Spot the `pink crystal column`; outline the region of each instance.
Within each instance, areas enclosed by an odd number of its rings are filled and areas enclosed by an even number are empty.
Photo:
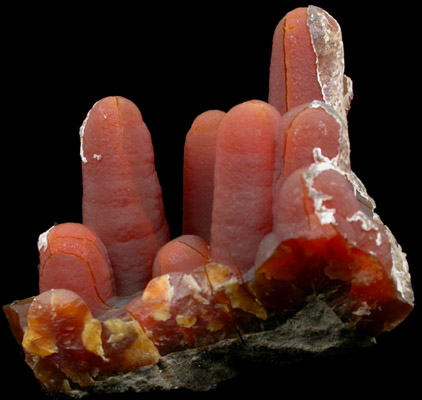
[[[344,75],[344,55],[342,38],[340,26],[327,12],[316,6],[308,7],[300,7],[289,12],[279,23],[274,32],[270,67],[269,90],[269,103],[275,106],[281,115],[294,107],[317,100],[323,101],[332,106],[344,121],[352,98],[352,84],[350,79]]]
[[[183,209],[183,233],[202,237],[208,244],[210,240],[211,224],[214,184],[214,172],[215,156],[216,138],[218,127],[225,114],[224,112],[217,110],[209,110],[196,117],[186,137],[184,151],[184,168]]]
[[[79,294],[84,300],[94,314],[98,311],[107,308],[107,301],[115,295],[113,276],[106,249],[100,239],[87,227],[81,224],[73,223],[64,223],[52,227],[40,236],[38,243],[40,260],[39,279],[40,293],[53,289],[67,289]]]
[[[210,262],[209,257],[209,247],[206,241],[197,235],[182,235],[166,243],[158,252],[155,258],[153,266],[153,278],[167,273],[176,272],[190,273],[199,266],[204,265]]]
[[[89,113],[80,130],[83,183],[83,223],[95,231],[104,243],[108,251],[115,278],[117,295],[130,295],[144,288],[151,278],[153,260],[159,248],[169,240],[169,231],[165,216],[161,190],[154,164],[154,154],[149,131],[138,108],[130,101],[121,97],[107,97],[96,103]]]
[[[296,106],[315,100],[323,100],[321,89],[318,83],[316,65],[316,57],[312,46],[310,33],[307,24],[307,8],[298,8],[288,13],[279,23],[275,30],[273,40],[273,46],[270,70],[270,83],[269,102],[272,104],[283,114],[288,110]]]
[[[275,176],[275,139],[280,120],[280,116],[276,109],[265,102],[252,100],[245,102],[234,107],[229,111],[221,123],[217,135],[217,141],[214,186],[214,198],[211,234],[211,258],[215,261],[237,266],[242,273],[246,273],[253,265],[256,251],[262,238],[272,229],[273,217],[272,211],[273,197],[273,188]]]
[[[298,169],[312,164],[316,158],[330,160],[346,169],[350,165],[349,156],[349,145],[347,131],[339,116],[329,105],[319,101],[315,101],[293,108],[281,117],[281,121],[276,140],[276,158],[281,167],[275,169],[280,172],[275,183],[274,196],[273,215],[276,223],[279,208],[278,197],[280,191],[289,175]],[[269,244],[274,241],[274,234],[272,233],[264,238],[256,255],[256,263],[260,263],[266,256]]]
[[[276,184],[275,197],[287,177],[297,169],[312,164],[315,160],[315,158],[320,159],[330,160],[343,169],[349,169],[350,165],[350,149],[347,130],[340,117],[329,105],[320,101],[315,101],[295,107],[287,112],[281,119],[281,127],[279,135],[277,139],[277,157],[281,158],[282,168]]]

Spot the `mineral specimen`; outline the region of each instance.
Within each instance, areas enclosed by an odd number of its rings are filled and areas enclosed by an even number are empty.
[[[255,279],[253,283],[258,299],[268,307],[286,313],[296,310],[307,301],[308,296],[324,293],[328,302],[339,315],[353,323],[359,321],[360,325],[375,334],[392,329],[402,321],[412,309],[412,298],[408,289],[401,291],[395,282],[398,272],[393,264],[393,255],[388,235],[381,222],[363,212],[359,202],[355,196],[353,187],[341,172],[328,162],[317,162],[306,168],[297,170],[288,177],[277,196],[277,218],[270,240],[267,239],[265,252],[270,255],[256,270]],[[275,243],[277,248],[271,247]]]
[[[352,96],[351,81],[344,74],[343,46],[339,24],[326,12],[313,5],[288,12],[275,29],[271,59],[269,100],[248,100],[234,106],[227,112],[211,110],[198,115],[185,138],[184,158],[183,234],[170,241],[150,134],[136,105],[122,97],[106,97],[95,104],[80,128],[83,189],[83,223],[65,223],[54,226],[39,237],[39,295],[3,306],[11,329],[37,379],[47,391],[82,394],[92,392],[186,388],[204,391],[260,361],[282,363],[373,343],[373,336],[397,327],[413,309],[414,299],[406,257],[393,235],[374,211],[375,204],[351,168],[347,116]]]
[[[130,101],[121,97],[107,97],[96,103],[88,114],[80,129],[83,188],[83,224],[95,231],[107,248],[115,279],[116,291],[119,296],[132,295],[146,286],[152,275],[152,265],[156,252],[169,238],[168,226],[165,218],[161,190],[154,164],[154,154],[149,131],[138,108]]]
[[[167,243],[158,251],[153,264],[153,277],[172,272],[179,272],[190,273],[199,266],[207,264],[210,262],[209,246],[207,242],[199,236],[193,235],[183,235],[176,238]]]
[[[278,179],[277,186],[281,186],[284,179],[297,169],[309,165],[314,162],[314,149],[317,148],[322,157],[326,157],[334,163],[341,165],[346,169],[350,169],[349,148],[349,141],[346,127],[333,108],[327,104],[317,100],[293,108],[284,115],[281,120],[281,127],[277,141],[277,145],[279,149],[277,152],[282,163],[282,167]]]
[[[255,255],[261,240],[272,228],[272,219],[273,189],[278,163],[275,158],[276,138],[280,123],[280,116],[274,107],[263,101],[251,100],[233,107],[222,120],[218,129],[214,175],[214,192],[210,248],[211,246],[211,257],[218,262],[237,266],[244,274],[254,266]]]
[[[83,387],[92,384],[97,379],[136,369],[141,366],[156,363],[160,357],[158,351],[136,322],[122,309],[117,310],[110,314],[105,314],[99,319],[93,317],[87,304],[74,292],[64,289],[51,289],[40,294],[32,299],[27,312],[22,345],[26,355],[26,361],[30,366],[47,391],[60,392],[70,390],[69,380]],[[18,312],[12,303],[11,310]]]
[[[92,230],[82,224],[72,223],[63,223],[51,228],[39,237],[38,245],[40,257],[39,284],[40,293],[56,288],[68,289],[80,295],[93,313],[106,307],[107,301],[115,296],[114,279],[106,249],[101,241]]]
[[[274,105],[282,115],[287,111],[304,103],[308,103],[314,100],[320,100],[332,106],[344,121],[352,99],[352,82],[344,73],[344,51],[341,30],[337,22],[325,11],[318,7],[310,6],[306,8],[301,7],[291,11],[279,22],[274,32],[270,71],[269,102]]]
[[[248,323],[252,315],[264,320],[268,317],[266,311],[246,289],[235,273],[227,266],[211,263],[199,267],[190,273],[175,272],[162,275],[150,281],[141,296],[134,299],[125,307],[139,323],[157,347],[161,355],[190,348],[198,347],[214,343],[224,338],[237,336],[238,326],[245,325],[242,319],[247,318]]]
[[[225,114],[222,110],[208,110],[197,116],[185,138],[184,154],[183,195],[183,234],[189,234],[196,235],[203,238],[208,244],[210,240],[214,185],[214,170],[215,158],[216,138],[218,127]]]

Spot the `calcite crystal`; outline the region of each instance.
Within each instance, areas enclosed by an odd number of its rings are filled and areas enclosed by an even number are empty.
[[[214,174],[216,139],[218,128],[225,114],[222,110],[208,110],[196,117],[185,139],[184,151],[183,180],[183,233],[200,236],[208,243],[210,242],[213,204],[214,182]]]
[[[95,379],[133,370],[141,366],[156,363],[160,357],[156,348],[135,321],[121,309],[109,314],[104,314],[100,319],[94,318],[89,308],[82,298],[73,292],[65,289],[52,289],[42,293],[31,300],[26,315],[26,323],[22,340],[22,346],[27,356],[26,360],[39,380],[48,391],[66,391],[70,390],[69,380],[73,383],[83,387],[94,383]],[[18,311],[13,304],[5,311],[10,314]]]
[[[221,121],[217,135],[216,154],[214,173],[214,198],[211,231],[211,257],[218,262],[237,266],[243,274],[247,272],[253,267],[256,252],[260,242],[266,234],[271,231],[272,221],[273,187],[277,168],[279,164],[275,158],[276,139],[281,117],[275,108],[263,101],[251,100],[233,107]]]
[[[342,173],[329,162],[316,162],[307,168],[295,170],[285,182],[278,195],[277,203],[279,208],[273,232],[261,250],[271,254],[256,270],[255,279],[252,284],[259,300],[270,308],[286,313],[296,310],[307,301],[307,297],[322,293],[340,316],[353,323],[359,323],[375,334],[395,327],[408,315],[412,307],[412,299],[408,290],[401,292],[395,283],[391,244],[386,230],[378,220],[363,212],[352,186]]]
[[[83,188],[83,224],[94,230],[107,248],[114,274],[117,294],[121,296],[129,296],[144,288],[151,278],[151,270],[155,255],[159,248],[169,240],[169,230],[165,217],[160,184],[155,170],[153,150],[149,131],[138,108],[130,101],[122,97],[112,96],[98,101],[89,112],[80,129]]]
[[[228,337],[236,337],[241,326],[247,326],[243,320],[246,318],[248,323],[253,316],[265,320],[267,316],[266,311],[246,289],[235,272],[228,267],[220,264],[211,263],[199,267],[190,273],[174,272],[162,275],[150,281],[143,294],[130,302],[124,309],[130,312],[148,334],[162,355],[168,354],[172,352],[211,344]]]
[[[136,105],[126,98],[111,95],[96,102],[80,128],[83,193],[83,223],[66,222],[54,226],[39,236],[39,295],[3,306],[11,329],[37,379],[48,392],[75,394],[185,388],[204,391],[263,360],[276,364],[373,344],[373,337],[398,326],[414,308],[414,298],[405,254],[389,229],[375,212],[375,203],[351,168],[347,116],[352,97],[351,80],[344,75],[344,53],[339,24],[326,11],[314,6],[289,11],[274,30],[268,101],[253,99],[237,104],[227,111],[207,110],[196,118],[186,136],[184,154],[183,233],[170,239],[150,134]]]
[[[351,79],[344,75],[344,51],[341,30],[336,20],[324,10],[315,6],[306,7],[301,7],[291,11],[279,22],[274,32],[270,71],[269,100],[282,114],[294,107],[316,100],[323,101],[332,106],[345,122],[353,95]]]
[[[56,288],[68,289],[80,295],[93,313],[104,308],[109,300],[115,296],[114,279],[106,248],[92,230],[82,224],[72,223],[64,223],[52,227],[39,237],[38,244],[40,258],[39,279],[39,285],[40,293]]]
[[[210,261],[209,247],[207,242],[198,235],[182,235],[170,241],[160,248],[154,260],[153,269],[153,278],[171,272],[179,272],[190,273],[198,267],[209,263]]]

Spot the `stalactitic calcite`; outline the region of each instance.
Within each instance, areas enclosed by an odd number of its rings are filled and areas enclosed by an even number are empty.
[[[293,172],[301,167],[307,166],[314,162],[314,151],[316,144],[322,156],[341,164],[346,169],[350,167],[349,152],[349,144],[347,130],[339,116],[332,107],[327,104],[317,100],[312,102],[303,104],[292,109],[282,117],[281,128],[279,135],[277,139],[278,145],[282,150],[278,152],[279,156],[282,161],[282,166],[280,174],[277,179],[283,180]]]
[[[320,100],[332,106],[344,121],[352,99],[352,82],[344,73],[344,53],[341,30],[337,22],[326,11],[314,6],[306,7],[301,7],[291,11],[279,22],[274,32],[269,81],[269,103],[275,106],[281,115],[292,108],[316,100]]]
[[[252,100],[245,102],[234,107],[229,111],[220,123],[217,136],[216,155],[214,175],[214,198],[211,231],[211,257],[218,262],[237,266],[243,274],[253,267],[256,252],[260,242],[266,234],[272,230],[272,218],[273,188],[277,163],[275,159],[276,138],[280,123],[280,116],[274,107],[263,101]]]
[[[41,293],[51,289],[67,289],[79,294],[84,300],[93,314],[107,306],[107,301],[116,295],[115,291],[113,274],[106,249],[101,241],[92,230],[82,224],[70,223],[65,223],[54,226],[40,236],[38,243],[40,258],[39,281],[39,288]]]
[[[39,295],[3,306],[11,329],[37,379],[48,392],[86,393],[91,390],[112,391],[188,388],[202,391],[233,375],[246,360],[302,359],[305,354],[324,354],[333,349],[368,346],[374,335],[396,328],[413,310],[414,298],[406,257],[390,230],[382,222],[362,182],[351,170],[347,115],[352,97],[351,80],[344,75],[343,46],[339,24],[326,11],[314,6],[291,10],[275,28],[271,58],[268,102],[256,99],[242,102],[226,112],[211,109],[197,116],[185,138],[184,163],[183,234],[170,240],[150,134],[138,108],[128,99],[116,96],[100,99],[93,107],[80,128],[83,192],[83,222],[58,224],[39,236]]]
[[[160,184],[155,170],[153,149],[149,131],[138,108],[129,100],[118,96],[104,98],[95,104],[88,114],[80,130],[83,188],[83,224],[95,231],[107,248],[114,274],[117,294],[121,296],[129,296],[143,289],[152,277],[152,266],[155,255],[159,248],[169,240],[169,230],[165,217]]]
[[[210,110],[204,112],[195,118],[189,131],[186,136],[184,149],[183,200],[183,233],[196,235],[202,237],[206,242],[210,242],[213,201],[214,183],[214,173],[215,157],[216,139],[218,128],[225,114],[222,110]]]
[[[167,243],[158,251],[153,264],[153,277],[172,272],[180,272],[189,273],[198,267],[209,263],[210,261],[209,247],[207,242],[201,237],[194,235],[183,235],[174,239]]]

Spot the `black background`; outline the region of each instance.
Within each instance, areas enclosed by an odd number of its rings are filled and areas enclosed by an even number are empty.
[[[183,150],[184,138],[194,118],[203,111],[216,108],[227,111],[236,104],[253,98],[267,100],[268,74],[273,30],[279,21],[289,10],[309,3],[287,1],[269,2],[231,3],[205,2],[146,5],[142,2],[99,3],[91,7],[73,5],[31,6],[5,12],[2,20],[8,27],[2,35],[3,96],[2,117],[3,125],[2,184],[4,222],[2,245],[4,255],[1,299],[2,305],[37,294],[38,235],[55,223],[81,221],[81,185],[78,130],[88,111],[98,99],[112,94],[127,97],[139,107],[150,130],[156,154],[156,163],[172,237],[180,234],[181,223]],[[262,395],[323,395],[327,397],[393,394],[409,395],[416,385],[419,345],[417,322],[420,315],[418,308],[420,233],[419,196],[416,192],[420,184],[420,62],[417,57],[420,46],[419,11],[404,2],[391,7],[379,2],[358,2],[320,1],[314,4],[326,9],[341,24],[345,49],[346,73],[354,82],[354,98],[349,116],[352,167],[377,203],[377,212],[407,253],[416,297],[416,310],[395,330],[380,336],[374,349],[345,356],[285,367],[241,377],[205,394],[184,394],[190,398],[210,397],[226,393],[242,396],[253,392]],[[23,359],[4,318],[0,316],[4,371],[1,375],[2,390],[13,384],[13,396],[29,394],[41,398],[46,397]],[[167,398],[173,394],[149,393],[142,398]],[[136,398],[128,394],[111,398]]]

